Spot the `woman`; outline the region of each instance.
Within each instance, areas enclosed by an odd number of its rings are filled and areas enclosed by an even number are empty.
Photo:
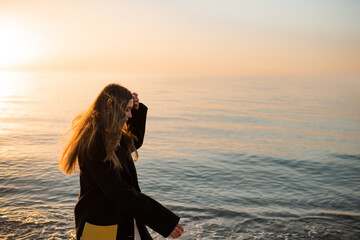
[[[117,84],[109,84],[100,93],[89,109],[83,114],[78,115],[73,121],[72,137],[65,147],[60,163],[60,169],[66,174],[72,174],[78,165],[80,172],[80,188],[79,199],[75,207],[76,238],[81,240],[98,239],[130,239],[143,240],[152,239],[145,225],[151,228],[165,237],[179,238],[185,229],[178,223],[180,218],[156,201],[141,192],[138,183],[137,175],[134,163],[138,157],[137,149],[141,147],[144,138],[147,107],[139,102],[138,95]]]

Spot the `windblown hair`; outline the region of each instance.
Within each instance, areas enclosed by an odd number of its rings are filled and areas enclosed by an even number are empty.
[[[93,151],[100,147],[95,145],[95,143],[99,144],[96,138],[100,138],[100,142],[105,150],[106,154],[105,158],[98,160],[109,161],[114,169],[122,169],[121,163],[117,157],[115,152],[119,146],[120,140],[122,146],[126,149],[126,153],[130,158],[135,151],[135,161],[137,160],[138,154],[134,142],[137,137],[131,134],[126,123],[126,116],[125,109],[129,101],[133,97],[130,91],[121,85],[115,84],[109,84],[103,89],[88,110],[76,116],[72,122],[72,127],[64,136],[72,133],[71,140],[65,145],[63,153],[59,163],[61,170],[66,174],[76,173],[76,168],[79,163],[79,156],[85,155],[92,156]]]

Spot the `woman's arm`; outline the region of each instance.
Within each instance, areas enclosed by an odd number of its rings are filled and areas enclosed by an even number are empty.
[[[134,142],[136,148],[139,149],[142,145],[145,133],[147,112],[148,108],[143,104],[142,103],[138,103],[138,109],[133,108],[131,112],[133,117],[128,120],[127,124],[129,128],[130,132],[136,136],[138,140]]]

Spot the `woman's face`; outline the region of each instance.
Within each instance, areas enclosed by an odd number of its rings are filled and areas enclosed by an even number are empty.
[[[132,117],[131,111],[133,107],[133,99],[130,99],[125,109],[126,119],[126,123],[128,120],[128,119]]]

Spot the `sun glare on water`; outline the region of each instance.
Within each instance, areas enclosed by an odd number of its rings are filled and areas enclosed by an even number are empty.
[[[26,76],[28,76],[24,73],[18,72],[12,72],[0,71],[0,111],[1,109],[2,104],[1,106],[3,100],[5,100],[10,97],[12,98],[26,95],[26,93],[32,88],[26,80]]]
[[[36,36],[23,24],[12,19],[4,17],[0,17],[0,69],[3,68],[17,66],[30,62],[36,58],[40,50],[38,41]]]

